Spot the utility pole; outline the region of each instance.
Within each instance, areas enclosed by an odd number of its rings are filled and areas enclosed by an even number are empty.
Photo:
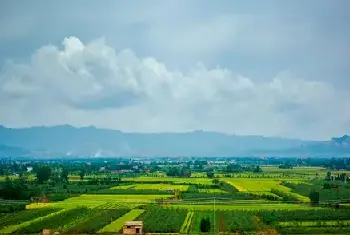
[[[214,217],[213,221],[214,227],[214,234],[216,234],[216,223],[215,225],[216,219],[216,214],[215,199],[215,195],[214,197]]]

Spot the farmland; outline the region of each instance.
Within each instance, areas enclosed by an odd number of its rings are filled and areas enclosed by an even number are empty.
[[[13,183],[13,187],[26,190],[32,195],[37,190],[46,196],[32,196],[28,198],[13,199],[5,198],[0,201],[0,234],[32,234],[41,232],[45,227],[61,234],[92,234],[121,233],[125,222],[132,220],[142,220],[144,233],[193,233],[223,233],[314,234],[327,233],[348,234],[350,230],[350,208],[349,204],[350,192],[349,182],[341,178],[340,173],[329,179],[329,171],[322,167],[298,167],[291,169],[282,169],[276,166],[262,166],[260,170],[248,165],[239,172],[225,172],[226,167],[221,164],[217,166],[215,173],[199,171],[189,175],[187,171],[172,171],[171,175],[185,172],[185,176],[167,176],[168,169],[175,167],[160,164],[156,172],[146,173],[111,174],[94,172],[83,178],[73,171],[64,182],[56,182],[36,183],[36,176],[31,173],[28,181],[16,176],[1,179],[8,184]],[[17,197],[26,197],[27,194],[12,194]],[[317,192],[317,198],[310,196],[312,192]]]

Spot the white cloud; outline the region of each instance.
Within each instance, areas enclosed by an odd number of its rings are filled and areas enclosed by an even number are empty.
[[[35,52],[27,64],[8,63],[0,73],[0,123],[16,127],[20,126],[70,124],[80,126],[90,125],[127,131],[153,132],[168,131],[186,131],[196,129],[201,129],[240,134],[259,134],[271,136],[282,136],[321,139],[326,139],[334,135],[340,135],[349,130],[350,112],[346,101],[350,99],[350,95],[337,90],[329,83],[325,82],[305,80],[296,77],[290,72],[279,73],[268,82],[258,83],[231,70],[219,67],[209,69],[200,62],[187,73],[168,69],[165,65],[153,58],[139,58],[130,49],[117,53],[101,39],[84,44],[76,36],[63,39],[63,49],[51,45],[42,47]]]

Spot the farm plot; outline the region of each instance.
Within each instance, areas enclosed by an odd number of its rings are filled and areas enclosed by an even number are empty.
[[[213,213],[211,212],[194,212],[194,214],[191,225],[189,229],[191,233],[200,233],[200,223],[203,218],[209,218],[210,224],[210,228],[209,232],[214,232],[214,220]]]
[[[221,211],[217,213],[217,220],[218,228],[219,232],[230,232],[234,233],[239,232],[247,232],[258,231],[263,230],[266,226],[261,222],[259,218],[253,215],[253,214],[246,211]]]
[[[186,191],[189,187],[189,185],[181,185],[163,184],[136,184],[134,187],[135,190],[145,190],[149,189],[156,190],[166,191],[171,190]]]
[[[149,233],[176,233],[180,232],[182,226],[185,218],[187,214],[187,210],[171,208],[166,208],[155,206],[151,206],[136,220],[140,220],[144,221],[144,232]]]
[[[75,222],[75,226],[74,226],[70,229],[66,229],[66,233],[70,234],[89,233],[95,233],[104,227],[125,214],[130,211],[127,209],[118,209],[98,210],[94,209],[92,214],[89,216],[84,220],[79,223]]]
[[[308,202],[310,201],[308,197],[292,192],[292,189],[283,185],[277,180],[262,180],[240,179],[230,179],[225,181],[229,183],[242,192],[248,192],[261,197],[266,198],[273,200],[295,201]],[[298,182],[300,181],[295,181]]]
[[[55,203],[54,207],[70,208],[78,206],[85,206],[90,208],[94,208],[102,205],[106,203],[128,203],[128,205],[153,202],[157,199],[167,198],[172,195],[115,195],[95,194],[84,194],[77,197],[70,198],[60,202]]]
[[[128,178],[124,178],[121,180],[128,182],[170,182],[174,184],[195,184],[212,185],[212,179],[206,178],[185,178],[167,177],[132,177]]]
[[[305,227],[301,226],[303,227],[289,227],[278,229],[281,235],[282,234],[311,234],[315,235],[316,234],[324,234],[341,235],[350,234],[350,227],[346,227],[342,226],[338,227]]]
[[[88,209],[86,208],[74,208],[76,209],[71,209],[63,210],[62,212],[58,213],[54,213],[48,216],[43,217],[37,220],[35,220],[27,225],[19,228],[19,229],[15,232],[20,234],[27,233],[36,233],[40,232],[45,228],[50,228],[54,230],[55,231],[60,231],[64,230],[64,226],[71,223],[76,220],[78,220],[82,217],[87,213],[88,213]]]
[[[126,221],[134,220],[144,212],[144,210],[138,209],[134,209],[129,212],[125,214],[116,220],[107,225],[98,231],[98,233],[104,233],[113,232],[115,233],[121,230],[122,229],[125,222]]]
[[[310,181],[310,184],[300,183],[294,183],[288,182],[282,183],[292,189],[290,191],[306,197],[310,194],[311,191],[318,191],[320,194],[320,201],[337,200],[342,199],[346,199],[350,198],[350,189],[346,188],[346,184],[345,184],[341,182],[337,182],[338,188],[333,189],[335,188],[325,189],[323,187],[324,181],[322,180],[312,180],[314,181]]]
[[[192,224],[192,220],[194,215],[194,212],[193,211],[189,211],[181,228],[180,233],[188,233],[191,225]]]
[[[218,204],[220,205],[215,205],[215,209],[218,210],[272,210],[298,210],[303,209],[307,210],[311,208],[312,209],[311,207],[303,205],[295,204],[283,204],[285,203],[278,204],[274,203],[260,204],[250,203],[252,204],[245,204],[241,203],[243,204],[230,204],[226,205]],[[208,211],[214,210],[214,205],[212,204],[204,204],[200,205],[196,204],[184,204],[180,205],[171,205],[163,206],[169,208],[188,209],[196,211],[205,211],[210,210]],[[315,210],[319,210],[319,208],[314,208]]]
[[[335,227],[346,226],[350,226],[350,220],[320,220],[316,221],[293,221],[283,222],[279,222],[277,226],[280,227]]]
[[[43,208],[41,209],[35,209],[25,210],[20,212],[14,213],[5,214],[1,217],[0,224],[0,229],[11,225],[20,224],[24,222],[32,220],[36,218],[44,216],[59,210],[52,208]]]
[[[134,188],[135,185],[119,185],[117,186],[112,187],[109,189],[118,190],[129,189]]]
[[[189,185],[171,184],[135,184],[131,185],[124,185],[116,186],[109,189],[114,190],[133,190],[151,191],[149,190],[158,191],[165,191],[174,190],[183,191],[187,191],[189,187]]]
[[[279,184],[276,180],[254,180],[247,178],[249,179],[226,179],[225,181],[230,184],[232,185],[240,191],[245,192],[270,192],[272,188],[273,189],[276,189],[287,192],[291,190],[289,188]]]
[[[227,191],[220,189],[198,189],[197,188],[198,192],[203,193],[221,193],[219,194],[224,193],[228,193]]]
[[[261,166],[261,170],[262,169],[264,173],[278,173],[303,174],[307,175],[311,174],[315,175],[317,173],[324,172],[325,174],[326,170],[326,169],[322,167],[295,167],[291,169],[282,169],[277,166]]]

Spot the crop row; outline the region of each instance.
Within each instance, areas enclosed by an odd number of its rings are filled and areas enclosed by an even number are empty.
[[[116,210],[93,210],[93,213],[84,220],[79,223],[75,222],[75,226],[74,226],[68,230],[66,230],[66,233],[70,234],[85,233],[95,233],[107,225],[111,223],[128,212],[130,210],[124,209],[118,209]]]
[[[39,209],[34,209],[26,210],[15,213],[5,214],[1,216],[0,225],[0,229],[6,226],[8,226],[16,224],[20,224],[26,221],[27,221],[40,217],[47,215],[56,211],[57,211],[57,209],[51,208],[43,208]]]
[[[78,207],[80,208],[77,208],[66,210],[61,213],[57,213],[56,215],[52,216],[43,217],[43,219],[41,220],[36,220],[35,222],[31,223],[27,226],[21,228],[15,233],[37,233],[42,231],[43,229],[48,228],[60,231],[64,225],[68,224],[72,221],[77,219],[83,215],[88,212],[88,209],[83,207]]]
[[[194,213],[193,211],[189,211],[181,228],[180,233],[188,233],[189,228],[191,224]]]
[[[177,209],[168,209],[155,206],[151,206],[137,219],[144,221],[144,232],[158,233],[163,232],[174,233],[180,231],[182,225],[187,214],[187,210]]]
[[[115,233],[121,230],[123,226],[125,221],[128,221],[133,220],[139,216],[145,211],[141,209],[134,209],[129,212],[125,214],[119,218],[107,225],[98,231],[98,233],[104,233],[113,232]]]

